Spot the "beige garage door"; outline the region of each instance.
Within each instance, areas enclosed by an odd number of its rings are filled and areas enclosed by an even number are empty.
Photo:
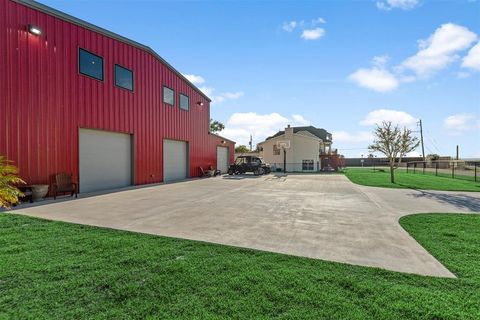
[[[127,134],[106,131],[85,129],[79,129],[79,187],[81,192],[89,192],[124,187],[132,184],[132,148],[131,135]]]
[[[228,149],[227,147],[223,147],[217,146],[217,170],[219,170],[223,173],[227,173],[228,169],[228,164],[229,166],[228,159]]]
[[[188,176],[188,143],[184,141],[169,140],[165,139],[164,141],[163,156],[164,163],[163,168],[164,178],[164,182],[186,179]]]

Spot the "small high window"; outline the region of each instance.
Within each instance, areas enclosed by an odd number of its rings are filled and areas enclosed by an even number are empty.
[[[99,56],[80,48],[79,51],[79,72],[84,75],[94,78],[98,80],[103,81],[104,77],[103,64],[103,58]]]
[[[180,94],[180,108],[184,110],[189,110],[189,97],[183,94]]]
[[[273,144],[273,155],[280,155],[280,150],[276,144]]]
[[[175,102],[174,94],[174,90],[173,90],[169,88],[164,86],[163,89],[163,102],[171,105],[174,106]]]
[[[122,88],[132,91],[133,91],[133,73],[132,71],[121,66],[116,64],[115,67],[115,85]]]

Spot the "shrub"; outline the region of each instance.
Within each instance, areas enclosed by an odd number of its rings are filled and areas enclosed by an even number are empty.
[[[5,157],[0,155],[0,207],[10,208],[12,204],[16,204],[18,202],[18,198],[24,195],[15,185],[22,184],[26,184],[23,180],[18,177],[18,169],[13,165],[11,165],[11,161],[7,160]]]

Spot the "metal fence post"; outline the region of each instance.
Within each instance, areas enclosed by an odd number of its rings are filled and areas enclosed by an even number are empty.
[[[423,162],[423,174],[425,174],[426,164],[426,162]]]
[[[455,166],[455,162],[453,162],[452,169],[452,178],[456,177],[454,176]]]
[[[409,164],[407,161],[406,166],[406,172],[409,173],[409,170],[408,172],[409,168]]]
[[[435,167],[436,171],[435,169],[435,175],[438,176],[438,162],[434,163],[436,164]]]
[[[474,179],[476,183],[477,181],[477,164],[479,163],[475,162],[474,163],[474,169],[475,175],[474,173],[475,178]]]
[[[413,172],[415,175],[416,171],[416,161],[414,164],[414,170]]]

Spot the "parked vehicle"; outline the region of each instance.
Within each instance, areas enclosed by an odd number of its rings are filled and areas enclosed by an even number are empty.
[[[253,172],[256,176],[265,174],[269,174],[271,171],[270,165],[266,163],[262,158],[254,156],[240,156],[236,158],[235,162],[229,166],[228,173],[230,175],[237,174],[243,174],[247,172]]]

